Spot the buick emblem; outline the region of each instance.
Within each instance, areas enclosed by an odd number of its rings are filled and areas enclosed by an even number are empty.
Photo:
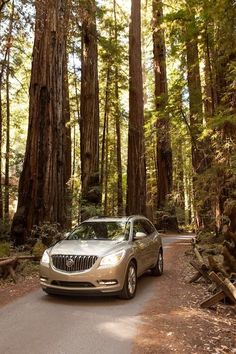
[[[69,268],[71,268],[74,264],[75,263],[73,258],[70,258],[66,260],[66,266]]]

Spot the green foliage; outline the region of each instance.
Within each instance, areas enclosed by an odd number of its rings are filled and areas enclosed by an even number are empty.
[[[29,276],[32,277],[32,275],[38,276],[39,272],[39,264],[38,262],[34,262],[26,260],[27,261],[21,261],[20,266],[20,272],[21,276],[25,277]],[[41,252],[36,252],[35,256],[38,258],[40,258],[42,254]]]
[[[86,218],[94,216],[98,216],[103,214],[102,209],[103,208],[97,205],[87,203],[82,201],[82,203],[81,208],[85,217]]]
[[[31,233],[31,238],[36,239],[38,240],[35,246],[37,252],[38,248],[40,253],[42,249],[42,245],[46,248],[50,246],[63,238],[63,233],[61,230],[60,225],[56,223],[44,222],[39,225],[35,225],[32,230]]]
[[[8,221],[0,220],[0,240],[8,240],[10,236],[10,228],[11,226],[9,222]]]
[[[156,121],[165,114],[169,113],[171,128],[170,132],[173,155],[173,189],[167,209],[174,209],[181,223],[189,223],[193,220],[194,208],[204,209],[206,204],[211,205],[207,212],[213,226],[216,222],[216,204],[220,205],[220,223],[226,222],[224,213],[235,199],[236,151],[235,143],[236,113],[235,77],[236,73],[236,38],[235,27],[236,11],[235,0],[167,0],[163,3],[164,9],[164,19],[163,26],[167,50],[167,67],[169,96],[166,111],[155,111],[152,36],[152,2],[142,2],[142,26],[143,64],[145,103],[145,136],[148,200],[146,204],[156,212],[156,148],[157,140]],[[130,3],[107,1],[96,3],[97,9],[99,63],[100,135],[100,148],[102,144],[102,135],[105,113],[108,118],[108,124],[105,153],[107,160],[105,171],[107,187],[107,213],[117,213],[117,182],[116,121],[118,117],[121,130],[123,195],[125,200],[128,134],[128,85],[129,81],[128,54],[128,28],[130,12]],[[16,201],[16,186],[22,167],[27,133],[29,100],[28,91],[30,79],[31,57],[33,42],[32,30],[34,23],[34,5],[29,1],[15,3],[15,13],[10,60],[10,113],[11,117],[10,176],[15,185],[10,187],[11,203]],[[71,120],[70,126],[73,138],[73,174],[69,183],[72,191],[72,218],[75,223],[78,219],[81,184],[79,133],[80,109],[79,104],[80,93],[81,17],[86,16],[87,0],[80,2],[72,2],[70,24],[68,36],[70,108]],[[211,116],[205,115],[205,123],[198,127],[199,135],[191,130],[186,55],[186,39],[192,41],[197,39],[198,43],[203,98],[202,107],[208,98],[205,89],[206,83],[206,54],[210,59],[210,73],[213,92],[214,110]],[[51,244],[62,236],[59,225],[45,223],[33,228],[31,237],[41,240],[37,247]],[[7,62],[4,57],[7,46],[8,32],[11,4],[8,3],[1,18],[0,51],[0,72]],[[201,151],[208,161],[208,165],[202,174],[194,175],[192,165],[192,145],[201,146]],[[6,99],[6,73],[3,69],[1,90],[2,96],[3,131],[2,138],[2,167],[5,163]],[[82,203],[82,209],[89,215],[98,215],[103,213],[103,208],[92,205],[86,205]],[[10,231],[10,225],[0,221],[0,238],[8,239]],[[193,194],[193,177],[197,187],[197,192]],[[118,81],[118,99],[115,91]],[[107,94],[108,102],[105,107]]]
[[[0,243],[0,258],[3,257],[9,257],[10,255],[10,243],[4,242],[5,243]]]
[[[44,254],[42,253],[46,250],[47,246],[41,241],[43,240],[38,240],[34,246],[33,245],[32,253],[35,257],[39,258]]]

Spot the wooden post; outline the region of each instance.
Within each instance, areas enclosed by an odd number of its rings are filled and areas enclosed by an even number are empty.
[[[234,285],[227,279],[222,280],[216,273],[212,272],[209,275],[209,277],[212,281],[216,283],[217,285],[225,294],[235,305],[236,303],[236,289]]]

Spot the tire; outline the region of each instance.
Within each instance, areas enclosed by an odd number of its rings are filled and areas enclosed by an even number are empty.
[[[124,286],[121,292],[120,297],[122,299],[130,299],[134,298],[136,292],[137,286],[137,273],[135,264],[131,261],[128,266],[125,279]]]
[[[56,295],[52,293],[46,289],[42,289],[44,293],[45,292],[48,296],[50,296],[52,297]]]
[[[157,276],[161,276],[163,273],[163,254],[162,250],[159,250],[157,260],[155,267],[151,268],[151,271],[152,275]]]

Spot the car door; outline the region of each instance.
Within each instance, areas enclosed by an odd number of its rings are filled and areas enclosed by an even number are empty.
[[[138,274],[139,274],[143,273],[147,268],[148,261],[147,259],[149,251],[149,241],[147,236],[143,238],[140,240],[134,240],[134,238],[137,232],[141,232],[146,234],[146,232],[141,220],[140,219],[136,219],[133,223],[133,227],[132,234],[133,240],[135,247],[135,253],[138,265],[138,270],[137,268]]]
[[[154,227],[148,220],[144,219],[141,222],[146,234],[147,234],[147,268],[148,268],[154,264],[155,264],[157,258],[158,246],[158,235],[156,230]]]

